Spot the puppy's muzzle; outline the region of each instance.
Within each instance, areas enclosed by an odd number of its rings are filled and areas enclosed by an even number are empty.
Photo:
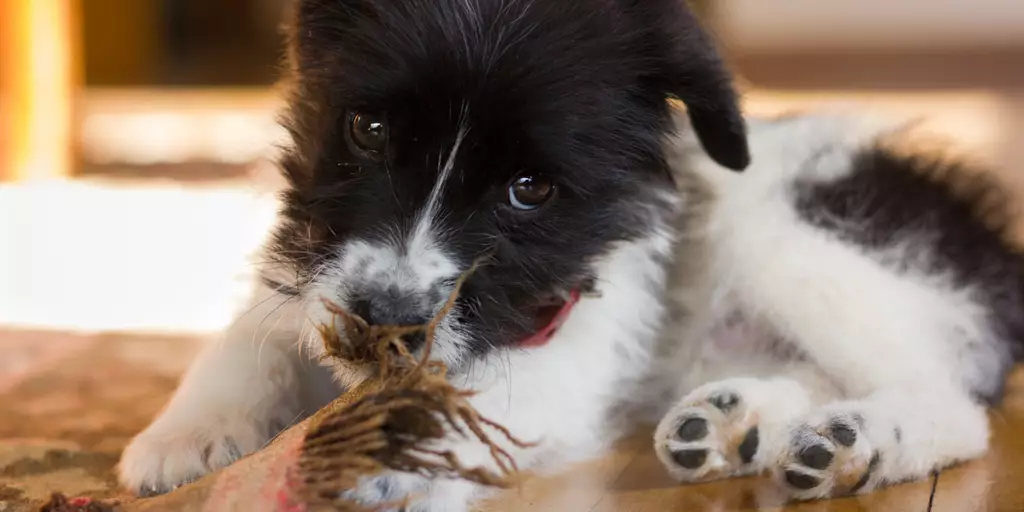
[[[387,326],[415,326],[427,324],[432,318],[432,309],[428,304],[427,296],[421,297],[392,288],[388,289],[371,289],[359,294],[349,307],[350,312],[360,317],[370,325]],[[417,332],[403,338],[408,349],[413,352],[421,349],[425,341],[425,333]]]

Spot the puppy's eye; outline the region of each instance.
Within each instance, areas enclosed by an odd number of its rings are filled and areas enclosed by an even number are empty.
[[[556,188],[553,182],[547,177],[540,175],[523,174],[516,177],[510,185],[508,191],[508,200],[510,205],[517,209],[526,211],[533,210],[541,206],[552,198]]]
[[[387,148],[389,133],[388,124],[385,116],[381,114],[356,112],[351,115],[349,128],[353,144],[359,149],[368,153],[383,154]]]

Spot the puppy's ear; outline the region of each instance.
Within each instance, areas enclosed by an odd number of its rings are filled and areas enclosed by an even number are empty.
[[[745,125],[730,75],[720,57],[711,38],[683,0],[624,0],[630,5],[650,40],[644,46],[655,53],[658,60],[653,79],[668,96],[681,100],[686,106],[695,133],[710,157],[723,166],[739,172],[749,166],[750,158]]]

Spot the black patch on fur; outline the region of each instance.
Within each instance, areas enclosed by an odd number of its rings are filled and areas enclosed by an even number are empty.
[[[683,441],[696,441],[702,439],[708,435],[708,424],[706,420],[702,418],[690,418],[683,422],[677,432],[678,438]]]
[[[894,427],[894,438],[897,444],[902,442],[902,430],[901,428],[897,426],[898,427]]]
[[[293,141],[279,162],[289,184],[273,246],[276,262],[297,273],[300,292],[342,243],[352,240],[399,242],[416,222],[461,129],[467,130],[440,200],[437,243],[463,268],[485,253],[493,256],[463,287],[456,320],[477,353],[518,342],[533,331],[538,298],[592,281],[595,261],[617,243],[647,235],[654,219],[665,215],[665,205],[658,194],[675,190],[662,151],[663,137],[674,129],[668,97],[684,100],[698,136],[711,155],[727,168],[741,169],[748,161],[745,129],[728,74],[709,39],[681,0],[591,0],[567,2],[522,2],[511,0],[296,0],[290,23],[287,108],[281,118]],[[348,122],[356,111],[383,114],[389,124],[389,142],[385,154],[370,158],[348,143]],[[517,211],[507,205],[507,185],[521,172],[545,174],[558,186],[554,199],[535,211]]]
[[[923,250],[919,255],[908,255],[913,261],[896,262],[900,265],[926,266],[927,271],[951,275],[958,286],[972,286],[980,292],[989,310],[990,325],[996,339],[985,342],[974,351],[974,364],[984,365],[982,373],[991,375],[991,379],[972,391],[982,400],[994,402],[1001,398],[1006,376],[1014,361],[1024,355],[1024,263],[1021,250],[1009,242],[1009,227],[1013,217],[1012,203],[990,176],[963,163],[918,156],[902,156],[877,146],[854,157],[851,174],[832,182],[802,182],[796,188],[798,210],[808,222],[831,231],[844,239],[872,250],[884,250],[905,242]]]
[[[756,425],[748,431],[738,448],[738,452],[742,463],[747,464],[752,462],[759,446],[759,429]]]
[[[697,469],[704,465],[707,455],[707,450],[703,449],[694,449],[692,450],[683,450],[671,453],[673,460],[682,467],[688,469]]]

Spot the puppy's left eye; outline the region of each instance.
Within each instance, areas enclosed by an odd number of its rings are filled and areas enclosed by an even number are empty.
[[[355,112],[351,116],[349,130],[353,144],[359,149],[368,153],[380,155],[386,151],[389,135],[389,128],[386,118],[383,114]]]
[[[508,188],[508,200],[510,205],[519,210],[527,211],[537,209],[554,197],[555,185],[549,178],[541,175],[521,174],[514,179]]]

